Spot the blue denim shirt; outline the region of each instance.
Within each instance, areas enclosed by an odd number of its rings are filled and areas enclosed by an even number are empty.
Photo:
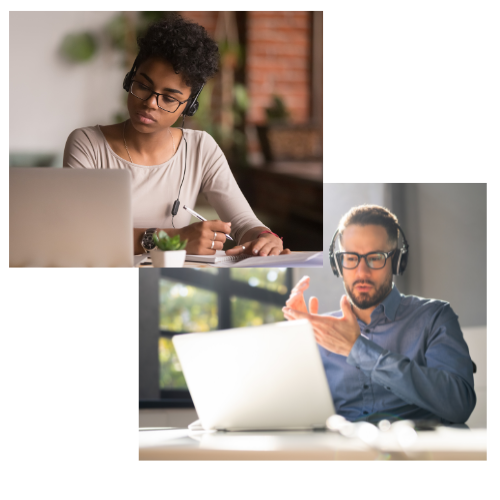
[[[348,357],[330,352],[320,346],[320,352],[337,413],[351,421],[362,420],[377,421],[383,419],[435,419],[445,423],[463,423],[468,419],[476,404],[472,362],[458,322],[458,317],[446,302],[401,294],[394,286],[391,292],[373,311],[369,325],[358,319],[361,332]],[[342,312],[338,311],[330,314],[335,317],[342,317]]]

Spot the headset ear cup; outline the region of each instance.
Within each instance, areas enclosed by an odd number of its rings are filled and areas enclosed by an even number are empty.
[[[185,115],[188,116],[193,116],[196,112],[199,106],[199,105],[198,101],[196,101],[192,103],[186,108]]]
[[[398,263],[400,256],[400,249],[396,249],[392,257],[392,274],[394,275],[398,275]]]
[[[399,268],[399,275],[402,275],[406,268],[408,260],[408,250],[407,250],[401,254],[401,260]]]
[[[190,108],[192,104],[192,99],[190,98],[187,102],[183,112],[182,111],[181,116],[190,116],[189,113]]]
[[[337,271],[336,277],[337,276],[339,277],[343,275],[343,271],[341,263],[342,258],[341,253],[342,252],[336,252],[335,255],[337,263],[339,264],[337,269],[337,266],[335,266],[335,267]]]
[[[330,253],[329,256],[331,268],[333,272],[336,277],[339,277],[339,273],[336,265],[335,260],[333,253]]]

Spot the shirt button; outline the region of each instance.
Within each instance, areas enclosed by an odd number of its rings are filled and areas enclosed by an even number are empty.
[[[370,333],[370,329],[366,329],[365,332],[366,333]]]
[[[356,365],[356,367],[359,371],[360,368],[359,365]]]
[[[386,386],[386,388],[385,386],[386,390],[390,390],[390,387]]]
[[[366,415],[368,414],[368,411],[363,411],[363,414]]]
[[[368,389],[369,387],[370,386],[366,384],[362,387],[365,389]]]

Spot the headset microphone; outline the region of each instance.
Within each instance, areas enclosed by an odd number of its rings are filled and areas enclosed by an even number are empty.
[[[194,98],[191,102],[186,108],[182,114],[183,118],[182,128],[183,130],[183,138],[185,142],[185,162],[184,171],[182,179],[180,186],[177,200],[174,202],[171,213],[172,217],[172,224],[174,228],[173,217],[177,214],[180,204],[180,195],[181,189],[183,184],[186,171],[187,153],[187,143],[184,132],[184,122],[185,116],[193,116],[196,112],[198,110],[199,104],[197,100],[204,86],[203,83],[201,87]]]
[[[181,129],[184,129],[184,123],[185,116],[193,116],[199,108],[198,98],[204,86],[204,82],[194,98],[189,98],[186,106],[182,114],[183,118]],[[174,203],[171,211],[172,219],[172,226],[175,228],[173,221],[174,216],[177,215],[180,204],[180,195],[186,172],[187,162],[187,142],[185,136],[184,130],[182,136],[185,142],[185,163],[183,175],[179,189],[178,196]],[[137,70],[136,66],[139,55],[135,59],[130,71],[126,75],[123,81],[123,89],[130,92],[132,82]]]

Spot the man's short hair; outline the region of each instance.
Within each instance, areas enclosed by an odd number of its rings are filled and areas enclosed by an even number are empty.
[[[397,217],[387,209],[383,207],[375,205],[369,205],[365,204],[350,209],[341,219],[339,226],[339,238],[342,242],[342,236],[345,229],[350,225],[354,225],[355,224],[363,226],[370,225],[378,225],[383,227],[386,229],[388,236],[388,240],[391,245],[397,246],[398,237],[399,233]]]

